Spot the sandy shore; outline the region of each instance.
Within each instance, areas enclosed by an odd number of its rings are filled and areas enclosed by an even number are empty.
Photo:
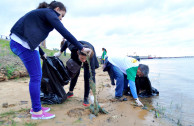
[[[156,126],[161,125],[161,121],[155,118],[153,112],[150,112],[139,107],[132,105],[134,102],[131,96],[127,96],[128,101],[124,101],[122,102],[114,100],[114,88],[111,84],[107,73],[102,71],[101,67],[96,70],[96,81],[98,96],[98,101],[103,108],[109,112],[109,114],[100,114],[96,117],[91,116],[88,108],[82,105],[84,94],[83,95],[84,89],[84,85],[83,70],[82,70],[76,86],[74,90],[74,96],[70,98],[62,104],[56,105],[50,105],[51,110],[50,113],[56,114],[56,118],[49,120],[31,120],[30,117],[29,110],[31,107],[29,92],[29,85],[28,87],[29,78],[25,78],[17,79],[0,83],[0,114],[12,111],[24,110],[26,111],[17,112],[15,116],[11,118],[17,123],[15,124],[33,123],[37,123],[38,126],[56,125],[59,126],[69,125],[92,126],[105,126],[103,125],[110,126],[134,126],[132,125],[139,126]],[[4,120],[8,119],[7,124],[9,124],[9,118],[0,118],[0,122],[7,122]],[[64,87],[66,92],[68,92],[69,84]],[[4,103],[4,108],[3,106]]]

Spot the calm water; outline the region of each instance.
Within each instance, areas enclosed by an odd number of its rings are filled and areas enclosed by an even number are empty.
[[[177,125],[178,121],[184,126],[194,126],[194,58],[170,58],[168,59],[155,59],[141,60],[141,64],[142,63],[149,65],[150,71],[149,77],[151,81],[153,87],[154,87],[159,90],[160,93],[159,96],[154,96],[156,97],[151,98],[153,106],[156,108],[161,109],[162,112],[163,110],[164,116],[161,118],[170,123],[169,125]]]

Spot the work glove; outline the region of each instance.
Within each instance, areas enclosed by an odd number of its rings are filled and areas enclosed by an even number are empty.
[[[85,54],[90,56],[92,52],[93,51],[89,48],[84,48],[83,46],[83,50],[82,48],[81,52],[85,53]]]
[[[145,106],[139,101],[138,97],[135,101],[137,104],[137,106]]]
[[[53,55],[56,57],[60,57],[62,53],[61,51],[58,52]]]

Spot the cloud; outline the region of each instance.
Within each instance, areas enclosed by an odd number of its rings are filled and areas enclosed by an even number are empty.
[[[67,13],[62,22],[67,29],[79,40],[84,40],[92,43],[95,47],[98,57],[102,52],[101,48],[103,47],[107,48],[109,54],[115,55],[119,53],[124,55],[136,53],[140,55],[144,55],[171,56],[194,55],[194,51],[192,51],[194,45],[193,41],[194,39],[193,35],[194,31],[194,4],[192,0],[165,0],[161,1],[145,0],[121,0],[123,1],[114,0],[76,0],[70,1],[63,1],[67,9]],[[27,12],[37,7],[40,1],[36,0],[18,0],[16,3],[12,0],[8,0],[4,1],[1,1],[0,8],[0,12],[5,12],[0,14],[0,23],[1,25],[0,34],[4,34],[8,35],[11,28],[16,21]],[[62,37],[59,33],[54,30],[54,31],[50,33],[47,39],[47,48],[59,48]],[[49,4],[52,0],[46,0]]]

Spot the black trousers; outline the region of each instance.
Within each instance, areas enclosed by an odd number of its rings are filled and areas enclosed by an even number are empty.
[[[90,75],[89,71],[89,67],[87,63],[85,63],[83,64],[84,70],[84,98],[88,98],[90,89],[89,81]],[[70,83],[70,87],[69,90],[72,91],[74,90],[74,88],[76,85],[80,72],[80,69],[79,71],[76,75],[71,81]],[[92,76],[94,77],[92,78],[95,83],[95,67],[92,67],[95,65],[91,64]]]

